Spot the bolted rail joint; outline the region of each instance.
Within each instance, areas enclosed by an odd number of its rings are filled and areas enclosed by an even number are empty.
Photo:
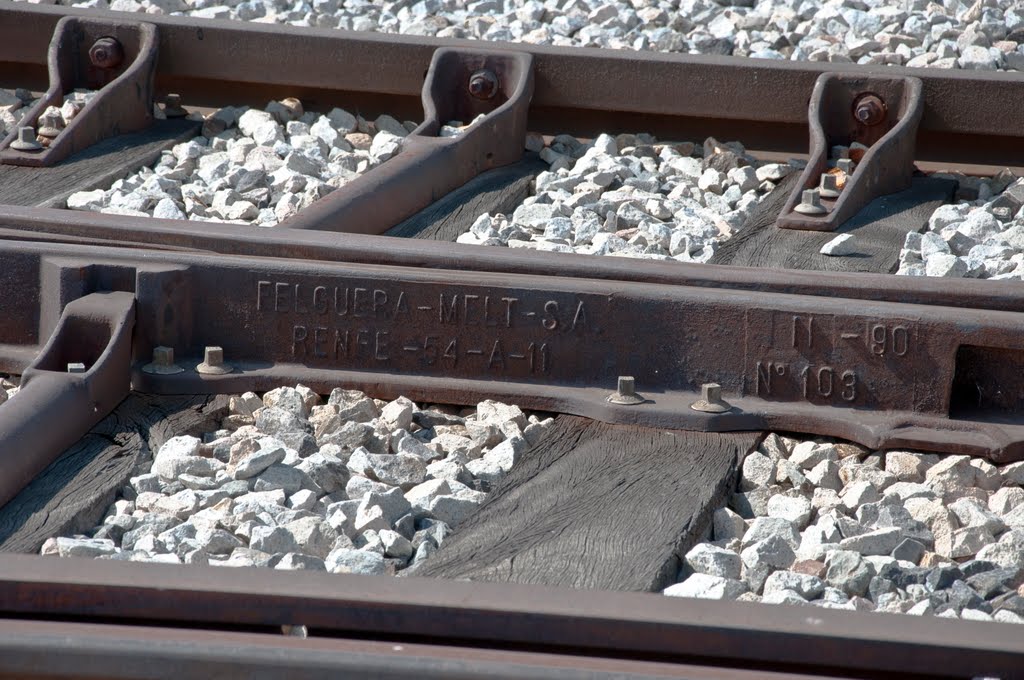
[[[608,402],[619,405],[637,405],[645,402],[644,398],[636,393],[635,388],[635,379],[631,376],[619,376],[617,383],[617,390],[606,398]]]

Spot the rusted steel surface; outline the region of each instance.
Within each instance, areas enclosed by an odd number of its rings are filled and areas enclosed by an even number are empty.
[[[131,359],[131,337],[134,319],[134,298],[129,292],[92,293],[71,301],[65,306],[54,331],[36,358],[24,371],[19,392],[0,408],[0,506],[6,504],[40,472],[89,431],[129,394],[128,371]]]
[[[737,269],[732,288],[708,287],[716,282],[649,283],[565,276],[534,276],[498,271],[463,271],[457,258],[445,269],[194,255],[90,247],[7,242],[0,247],[8,288],[36,293],[0,301],[0,314],[15,321],[0,329],[0,366],[18,371],[27,351],[46,337],[61,304],[97,290],[133,291],[137,302],[132,388],[157,393],[238,392],[298,380],[322,390],[343,383],[389,395],[467,403],[489,396],[510,399],[525,406],[651,426],[714,431],[776,429],[842,436],[874,447],[909,447],[984,455],[1000,462],[1024,457],[1024,425],[1004,417],[1020,396],[1004,389],[1002,364],[984,358],[1024,353],[1020,296],[1011,312],[967,305],[956,284],[851,275],[801,273],[818,295],[792,294],[778,278],[773,292],[741,283],[758,279],[759,271]],[[150,375],[139,370],[158,346],[171,347],[186,370],[174,375]],[[605,401],[620,375],[634,375],[643,404],[628,407]],[[223,376],[196,373],[205,346],[219,346],[236,370]],[[720,414],[692,410],[704,383],[719,383],[730,410]],[[996,385],[990,393],[954,389],[968,372],[978,384]],[[867,283],[855,300],[842,298],[842,282]],[[714,266],[695,269],[693,279],[716,274]]]
[[[877,197],[909,188],[914,170],[914,156],[918,126],[924,111],[921,80],[917,78],[895,78],[861,77],[828,73],[819,77],[812,94],[808,112],[811,144],[809,161],[794,191],[780,213],[777,225],[781,228],[821,231],[834,231]],[[837,196],[826,195],[823,187],[820,191],[821,214],[801,214],[800,207],[806,190],[817,190],[829,168],[830,149],[835,145],[849,146],[855,142],[869,148],[862,155],[852,153],[848,160],[856,165],[852,174],[842,173],[845,186],[838,187]]]
[[[572,590],[531,586],[250,569],[168,565],[4,555],[0,557],[0,616],[74,620],[100,619],[108,623],[135,622],[167,626],[224,627],[306,625],[314,636],[349,636],[387,640],[397,644],[428,642],[434,645],[504,649],[585,657],[648,659],[671,663],[707,663],[750,670],[944,678],[994,676],[1007,680],[1024,677],[1024,654],[1017,629],[1010,625],[742,603],[665,597],[661,595],[591,591],[584,596]]]
[[[747,147],[806,152],[806,105],[817,77],[826,72],[922,79],[925,109],[918,141],[918,160],[1017,164],[1024,153],[1024,130],[1005,124],[1024,104],[1024,81],[1019,74],[772,61],[737,58],[487,43],[487,49],[527,51],[534,56],[536,87],[529,123],[531,129],[559,134],[571,120],[573,134],[643,130],[668,138],[714,134],[732,138],[741,125]],[[422,77],[438,47],[479,49],[479,42],[290,27],[148,15],[146,21],[158,26],[161,56],[156,81],[157,93],[181,92],[186,104],[262,104],[269,99],[298,95],[309,108],[337,104],[405,117],[418,115]],[[0,76],[45,81],[45,56],[38,46],[47,42],[60,16],[111,17],[135,22],[139,16],[66,7],[52,8],[13,3],[0,9]]]
[[[402,140],[402,150],[395,158],[348,183],[282,223],[281,228],[322,230],[380,234],[487,170],[515,162],[522,157],[528,111],[533,89],[532,57],[525,53],[489,51],[474,49],[440,49],[434,54],[422,90],[424,123]],[[481,114],[485,117],[457,137],[439,137],[441,127],[454,119],[468,124]]]
[[[77,116],[45,148],[29,151],[18,150],[10,145],[17,139],[17,131],[12,132],[0,145],[0,162],[28,166],[51,166],[73,154],[109,137],[144,129],[152,123],[153,87],[159,40],[154,24],[125,20],[121,14],[102,18],[65,17],[56,24],[46,55],[50,83],[44,95],[26,114],[20,125],[40,128],[40,116],[50,106],[61,107],[65,95],[77,88],[99,91]],[[0,24],[6,29],[17,32],[20,26],[9,17],[1,17]]]
[[[293,678],[335,680],[342,678],[427,678],[440,680],[485,678],[520,680],[555,678],[561,680],[603,680],[680,678],[690,680],[810,680],[826,677],[815,673],[777,672],[715,666],[549,653],[374,640],[312,637],[303,639],[270,633],[236,632],[102,624],[21,620],[0,620],[0,680],[104,678],[113,679],[173,678],[177,680],[244,677],[250,680]]]

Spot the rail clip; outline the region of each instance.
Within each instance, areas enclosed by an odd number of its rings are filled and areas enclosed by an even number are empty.
[[[52,335],[36,359],[23,373],[20,391],[0,408],[0,508],[10,501],[38,474],[112,411],[130,392],[131,339],[135,318],[135,297],[128,292],[90,293],[67,304]]]
[[[799,182],[776,221],[779,228],[818,231],[834,231],[877,197],[907,189],[911,184],[917,129],[923,113],[922,81],[912,77],[888,78],[831,73],[825,73],[818,78],[809,104],[810,158]],[[830,151],[836,147],[845,147],[844,157],[830,159]]]
[[[404,139],[398,156],[347,184],[282,223],[280,227],[380,234],[487,170],[516,162],[522,157],[529,105],[533,92],[533,56],[524,52],[440,48],[434,53],[421,94],[425,121]],[[439,137],[442,126],[453,120],[473,122],[456,137]]]
[[[0,142],[0,163],[37,167],[48,167],[109,137],[144,129],[153,123],[153,86],[158,49],[157,28],[154,24],[123,21],[112,21],[79,17],[65,17],[57,23],[47,54],[49,85],[47,92],[26,114],[20,128],[31,128],[22,139],[17,129]],[[63,130],[53,130],[56,134],[45,148],[37,142],[36,133],[41,131],[43,114],[49,106],[61,107],[65,95],[78,88],[98,91],[94,96]]]

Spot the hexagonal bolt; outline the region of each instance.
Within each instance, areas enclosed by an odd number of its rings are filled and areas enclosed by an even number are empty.
[[[486,100],[492,99],[497,93],[499,84],[497,77],[492,71],[485,69],[481,69],[474,72],[470,77],[468,85],[469,94],[477,99]]]
[[[168,93],[164,99],[164,115],[168,118],[181,118],[188,116],[188,111],[181,106],[181,99],[179,94],[175,93]]]
[[[18,138],[10,144],[10,148],[19,151],[29,152],[42,150],[43,146],[37,140],[35,129],[30,126],[22,126],[18,128]]]
[[[56,138],[59,134],[63,126],[63,122],[60,116],[52,113],[48,113],[40,117],[40,127],[38,131],[38,136],[50,139]]]
[[[699,412],[712,413],[722,413],[728,411],[732,408],[721,396],[721,386],[717,383],[706,383],[701,385],[702,397],[690,405],[692,409]]]
[[[121,44],[116,38],[110,37],[102,37],[95,42],[91,47],[89,51],[89,58],[91,63],[95,66],[102,69],[111,69],[115,68],[121,64],[124,58],[124,52]]]
[[[142,369],[143,373],[158,375],[170,375],[183,372],[184,369],[174,363],[174,351],[172,347],[162,346],[156,346],[153,351],[152,362],[143,366]]]
[[[795,207],[794,211],[801,214],[810,215],[818,215],[825,214],[827,211],[820,201],[820,196],[817,189],[805,189],[802,194],[802,202]]]
[[[86,364],[79,362],[72,362],[67,364],[67,373],[86,373]]]
[[[839,159],[836,163],[836,167],[843,172],[848,176],[853,174],[855,168],[855,164],[853,160],[847,157]]]
[[[823,173],[821,177],[820,185],[818,190],[819,196],[826,198],[838,198],[842,192],[838,184],[838,179],[835,174],[827,173]]]
[[[631,376],[619,376],[617,383],[617,391],[607,396],[607,401],[614,404],[623,405],[636,405],[645,402],[644,398],[636,393],[635,388],[635,379]]]
[[[853,117],[861,124],[867,126],[875,126],[885,121],[887,108],[883,100],[878,95],[868,93],[858,96],[853,104]]]
[[[218,375],[230,373],[234,370],[230,365],[224,363],[223,350],[221,346],[206,346],[204,350],[204,361],[196,366],[196,371],[201,374]]]

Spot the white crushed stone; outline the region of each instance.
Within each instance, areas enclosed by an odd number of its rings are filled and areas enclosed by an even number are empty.
[[[855,444],[821,440],[802,441],[772,434],[744,460],[737,489],[728,506],[715,511],[709,537],[686,553],[678,583],[664,590],[665,595],[795,604],[866,611],[876,611],[1024,623],[1024,461],[999,467],[979,458],[903,451],[871,452]],[[807,476],[794,474],[796,469],[807,471]],[[834,481],[823,485],[810,479]]]
[[[109,189],[77,192],[68,197],[67,208],[123,215],[274,226],[354,178],[398,154],[402,138],[417,126],[412,122],[400,122],[385,113],[371,122],[337,107],[324,114],[304,111],[300,101],[291,98],[269,103],[263,110],[244,107],[225,107],[205,117],[202,134],[163,153],[153,167],[145,167],[114,183]]]
[[[499,402],[483,401],[474,409],[418,405],[404,397],[388,402],[374,400],[359,391],[335,389],[326,402],[306,387],[274,389],[260,397],[251,392],[233,397],[221,429],[200,438],[182,435],[168,440],[151,460],[142,461],[100,524],[85,535],[49,538],[41,549],[43,555],[80,556],[133,561],[318,570],[336,573],[395,573],[426,558],[439,548],[446,536],[477,509],[491,488],[531,446],[538,442],[552,421]]]
[[[908,233],[900,254],[898,274],[910,276],[932,276],[1002,280],[1020,280],[1024,277],[1024,181],[1005,173],[988,180],[975,181],[977,198],[972,200],[962,199],[955,203],[941,206],[933,213],[923,233]]]
[[[555,136],[539,154],[552,168],[536,177],[532,194],[510,216],[483,214],[457,240],[461,243],[527,248],[550,251],[705,263],[714,254],[716,246],[740,228],[775,183],[802,166],[801,162],[763,164],[747,154],[739,142],[722,143],[710,137],[700,146],[691,142],[660,143],[650,135],[642,134],[601,135],[586,143],[568,135]]]
[[[712,0],[460,0],[386,0],[375,2],[243,0],[219,3],[215,0],[60,0],[61,5],[222,19],[428,36],[522,42],[534,44],[744,56],[757,58],[962,69],[999,70],[1024,69],[1024,9],[1017,0],[911,0],[897,4],[883,0],[812,0],[736,0],[728,3]]]

